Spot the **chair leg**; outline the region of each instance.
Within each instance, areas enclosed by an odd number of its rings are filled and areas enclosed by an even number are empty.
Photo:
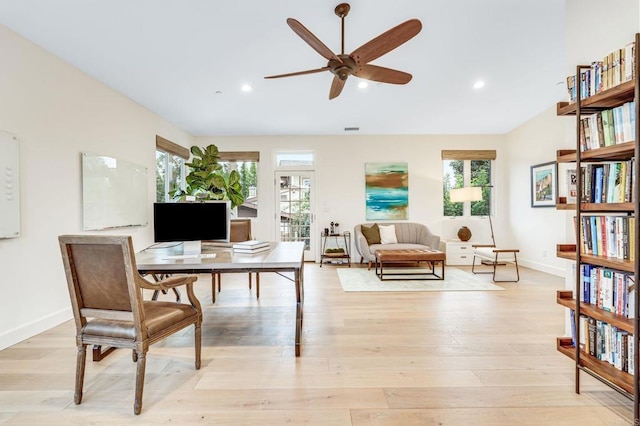
[[[195,324],[195,360],[195,370],[199,370],[201,366],[201,337],[202,333],[201,324]]]
[[[142,400],[144,384],[144,380],[146,364],[146,353],[142,350],[138,351],[138,356],[136,374],[136,385],[134,407],[134,414],[139,415],[141,411],[142,405]]]
[[[84,376],[86,361],[86,345],[82,344],[77,347],[76,383],[75,384],[74,403],[78,405],[82,402]]]
[[[496,253],[495,258],[493,265],[493,276],[492,278],[494,282],[519,282],[519,269],[517,261],[517,253],[513,252],[514,259],[514,263],[516,274],[516,280],[497,280],[496,277],[496,267],[501,264],[498,261],[498,253]]]
[[[249,272],[249,288],[251,291],[252,287],[252,274],[253,273]]]

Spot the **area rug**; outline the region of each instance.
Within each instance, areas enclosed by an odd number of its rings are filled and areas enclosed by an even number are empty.
[[[397,277],[401,279],[380,281],[373,269],[369,270],[365,268],[339,268],[337,271],[342,287],[345,292],[392,292],[425,291],[489,291],[504,290],[503,288],[488,282],[482,280],[470,273],[453,267],[446,267],[444,280],[403,280],[401,276]],[[389,269],[385,268],[385,272],[393,272]]]

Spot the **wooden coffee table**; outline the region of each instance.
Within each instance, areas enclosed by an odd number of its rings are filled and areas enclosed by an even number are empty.
[[[405,249],[403,250],[377,250],[375,253],[375,262],[376,274],[381,281],[395,279],[393,278],[384,278],[390,276],[403,276],[403,279],[419,279],[424,280],[431,279],[444,280],[445,272],[444,268],[446,257],[445,253],[437,250],[421,249]],[[432,272],[411,272],[411,268],[398,272],[384,272],[384,268],[390,265],[404,265],[419,266],[423,262],[428,263]],[[440,276],[436,272],[436,264],[440,262],[441,270]],[[416,278],[406,278],[406,276],[413,276]]]

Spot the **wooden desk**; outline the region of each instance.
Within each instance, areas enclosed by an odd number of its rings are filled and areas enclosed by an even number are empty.
[[[214,254],[214,257],[206,257],[179,259],[170,258],[182,254],[182,245],[170,248],[158,248],[150,247],[136,254],[136,261],[139,272],[144,274],[173,273],[193,273],[197,274],[219,272],[229,273],[234,272],[275,272],[281,274],[285,272],[293,272],[293,278],[286,277],[294,283],[296,295],[295,355],[300,357],[300,345],[303,316],[304,287],[303,282],[304,256],[304,242],[280,242],[271,244],[270,250],[254,254],[235,253],[231,248],[203,244],[202,254]]]

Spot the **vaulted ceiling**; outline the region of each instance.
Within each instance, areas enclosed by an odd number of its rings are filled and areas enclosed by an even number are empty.
[[[391,28],[413,17],[422,21],[422,30],[416,37],[371,63],[411,73],[414,77],[406,86],[370,82],[365,89],[357,87],[361,79],[350,76],[340,97],[329,101],[328,96],[333,74],[325,72],[266,81],[265,76],[319,68],[328,63],[288,27],[286,19],[293,16],[336,53],[341,53],[341,23],[333,11],[340,1],[240,0],[232,1],[196,0],[0,0],[0,23],[194,135],[326,135],[345,134],[345,127],[359,127],[358,134],[476,134],[508,132],[565,97],[564,81],[564,0],[484,0],[410,1],[354,0],[345,22],[345,54]],[[480,79],[486,84],[481,90],[471,87]],[[242,91],[244,84],[251,85],[252,91]]]

